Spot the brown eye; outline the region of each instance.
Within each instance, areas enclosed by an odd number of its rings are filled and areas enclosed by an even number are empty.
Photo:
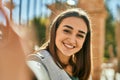
[[[77,37],[80,38],[84,38],[84,36],[80,34],[77,34]]]
[[[67,29],[63,30],[63,32],[67,33],[71,33],[71,31],[69,30],[65,30]]]

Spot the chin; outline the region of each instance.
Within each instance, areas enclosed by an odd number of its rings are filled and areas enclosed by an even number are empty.
[[[63,55],[70,57],[68,56],[74,55],[68,52],[63,52]],[[67,54],[66,55],[66,53],[67,53]]]

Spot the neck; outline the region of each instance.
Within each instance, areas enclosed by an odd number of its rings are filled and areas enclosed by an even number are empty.
[[[58,56],[61,62],[64,64],[68,65],[69,63],[70,56],[66,56],[62,53],[57,51]]]
[[[57,52],[58,56],[61,62],[66,65],[65,69],[64,69],[70,76],[74,75],[72,73],[72,67],[73,66],[69,65],[69,62],[70,56],[66,56],[62,53],[58,51]]]

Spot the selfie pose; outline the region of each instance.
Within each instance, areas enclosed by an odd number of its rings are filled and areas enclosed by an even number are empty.
[[[74,8],[70,9],[67,9],[67,10],[60,13],[53,21],[50,26],[50,37],[48,41],[39,48],[41,49],[34,54],[31,54],[28,56],[27,61],[28,66],[33,73],[34,75],[33,80],[89,80],[90,75],[91,71],[91,29],[90,20],[87,13],[83,10],[79,8]]]

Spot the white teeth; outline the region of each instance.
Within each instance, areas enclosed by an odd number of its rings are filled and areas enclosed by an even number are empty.
[[[69,48],[73,48],[75,47],[67,44],[63,44],[67,47]]]

